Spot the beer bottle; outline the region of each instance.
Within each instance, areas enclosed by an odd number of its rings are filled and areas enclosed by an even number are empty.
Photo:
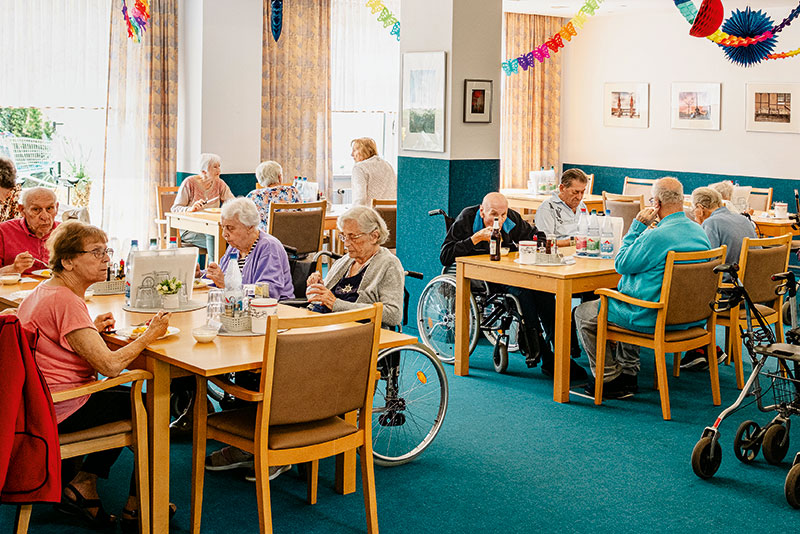
[[[489,244],[490,252],[490,261],[500,261],[501,257],[501,245],[502,239],[499,222],[499,218],[495,217],[494,219],[492,231]]]

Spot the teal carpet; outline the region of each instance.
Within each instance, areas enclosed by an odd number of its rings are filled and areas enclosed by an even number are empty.
[[[786,461],[778,467],[767,464],[761,455],[753,465],[743,465],[733,456],[732,441],[740,421],[751,418],[762,424],[772,419],[751,406],[722,423],[723,463],[716,476],[707,482],[696,478],[690,467],[690,453],[704,427],[711,424],[722,408],[712,406],[707,372],[687,372],[669,382],[673,421],[662,421],[658,393],[652,389],[653,359],[644,355],[639,395],[629,400],[608,401],[596,408],[589,399],[573,396],[569,405],[552,402],[552,382],[537,369],[527,369],[520,355],[514,352],[508,374],[501,376],[492,371],[489,346],[481,344],[473,355],[469,378],[453,377],[452,366],[446,366],[450,383],[450,406],[443,429],[434,444],[415,461],[399,468],[376,468],[379,520],[382,533],[565,532],[700,532],[791,531],[800,519],[800,512],[789,508],[783,496],[783,482],[795,452],[800,448],[800,436],[795,428]],[[343,497],[333,492],[333,462],[321,464],[318,505],[305,505],[305,485],[294,469],[271,483],[275,533],[348,533],[366,532],[361,492]],[[258,532],[254,487],[239,472],[207,473],[202,531],[207,533]],[[178,442],[172,446],[172,499],[179,507],[171,532],[189,531],[190,442]],[[109,510],[118,511],[124,502],[132,455],[126,452],[100,491]],[[80,528],[54,512],[49,505],[35,505],[30,533],[81,532]],[[723,406],[730,404],[737,396],[732,365],[720,369]],[[0,532],[9,532],[14,509],[0,505]]]

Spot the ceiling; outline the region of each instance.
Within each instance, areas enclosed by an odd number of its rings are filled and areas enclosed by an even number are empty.
[[[503,0],[503,10],[509,12],[532,13],[546,15],[566,17],[572,17],[586,1],[584,0]],[[675,9],[673,0],[604,0],[597,12],[597,16],[630,12],[655,12]],[[755,9],[776,8],[793,8],[797,6],[797,0],[721,0],[728,14],[732,9],[743,9],[748,6]],[[693,0],[694,4],[699,7],[702,0]]]

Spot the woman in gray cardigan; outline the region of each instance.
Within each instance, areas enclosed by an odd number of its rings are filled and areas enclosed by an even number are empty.
[[[389,233],[385,223],[378,213],[370,207],[355,206],[337,218],[337,226],[348,253],[332,265],[323,284],[321,274],[317,272],[312,273],[307,282],[307,297],[310,302],[319,304],[327,311],[339,312],[379,302],[384,303],[382,325],[393,327],[402,323],[404,290],[404,270],[398,258],[381,245],[388,239]]]

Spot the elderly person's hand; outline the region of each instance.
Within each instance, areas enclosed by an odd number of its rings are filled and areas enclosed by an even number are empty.
[[[94,322],[95,328],[101,333],[107,330],[112,330],[115,324],[115,320],[111,312],[96,316]]]
[[[171,316],[171,314],[161,309],[150,321],[147,329],[142,336],[148,336],[155,340],[166,334]]]
[[[637,214],[636,219],[641,222],[647,226],[650,226],[656,219],[658,210],[654,207],[646,207]]]
[[[14,272],[22,273],[33,266],[35,260],[33,256],[29,252],[25,251],[17,255],[13,263]]]
[[[206,273],[207,278],[211,279],[218,288],[225,288],[224,274],[220,266],[215,262],[211,262],[208,266]]]
[[[202,210],[205,206],[205,201],[201,199],[197,201],[189,208],[189,212],[194,212]]]
[[[322,276],[320,272],[318,271],[313,271],[307,280],[307,286],[309,286],[322,283]]]
[[[471,238],[472,244],[477,244],[483,241],[489,241],[491,238],[492,228],[486,227],[476,232],[475,232]]]
[[[307,286],[306,295],[309,302],[317,302],[332,310],[336,299],[333,293],[320,282]]]

